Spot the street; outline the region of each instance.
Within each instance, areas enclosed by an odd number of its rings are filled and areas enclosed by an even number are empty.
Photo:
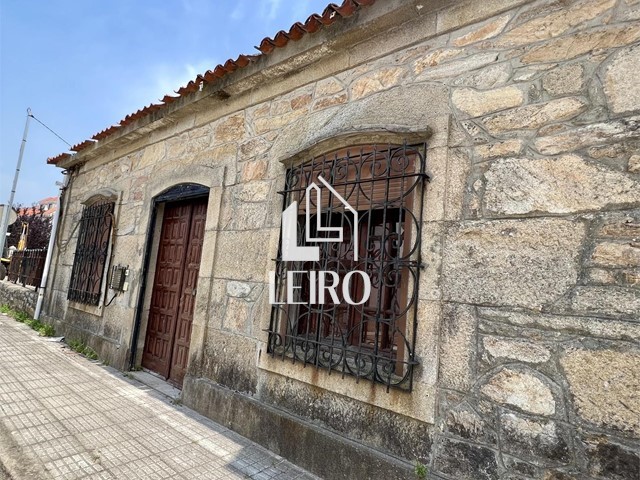
[[[26,326],[3,314],[0,318],[0,480],[45,479],[257,479],[312,479],[316,478],[278,456],[130,378],[121,372],[88,360],[56,342],[40,337]]]

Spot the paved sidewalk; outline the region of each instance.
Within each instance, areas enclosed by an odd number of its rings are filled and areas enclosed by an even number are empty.
[[[234,479],[312,479],[316,478],[254,443],[184,407],[171,404],[167,397],[124,376],[121,372],[93,363],[56,343],[48,341],[6,315],[0,315],[0,480],[8,475],[11,480],[34,479]]]

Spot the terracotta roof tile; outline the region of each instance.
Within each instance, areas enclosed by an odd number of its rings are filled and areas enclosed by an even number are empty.
[[[77,144],[70,148],[71,151],[78,152],[82,150],[97,142],[95,140],[89,139]]]
[[[54,157],[50,157],[47,159],[47,163],[55,165],[61,161],[71,157],[71,154],[64,152]]]
[[[296,22],[291,28],[288,35],[290,39],[296,41],[302,38],[306,32],[303,25],[299,22]]]
[[[107,128],[96,134],[92,137],[92,139],[97,140],[101,140],[105,138],[121,127],[118,125],[114,125]]]
[[[181,97],[199,91],[204,83],[213,83],[226,75],[239,69],[244,68],[261,57],[269,54],[277,48],[283,48],[291,41],[298,41],[307,34],[313,34],[325,26],[329,26],[340,18],[351,16],[362,7],[372,5],[376,0],[344,0],[341,5],[329,4],[321,14],[311,14],[304,23],[298,22],[294,23],[286,33],[283,29],[276,33],[273,38],[265,37],[256,48],[261,53],[257,55],[239,55],[236,60],[230,59],[222,65],[218,65],[212,70],[208,70],[178,89],[175,96],[165,95],[158,104],[151,104],[127,116],[116,125],[111,126],[92,136],[91,140],[87,140],[74,146],[71,150],[78,152],[86,148],[95,141],[102,141],[120,128],[161,109]],[[66,152],[47,159],[47,163],[55,164],[72,156]]]

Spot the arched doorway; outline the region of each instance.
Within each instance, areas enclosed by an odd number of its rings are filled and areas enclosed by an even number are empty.
[[[156,198],[156,204],[163,206],[160,233],[158,240],[155,267],[142,360],[142,366],[162,376],[176,386],[181,387],[187,368],[198,276],[203,246],[209,188],[198,185],[188,184],[174,187]]]

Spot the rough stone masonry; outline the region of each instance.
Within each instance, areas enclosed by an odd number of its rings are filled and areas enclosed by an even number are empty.
[[[205,236],[183,402],[327,478],[412,478],[415,461],[428,465],[429,478],[451,479],[638,480],[640,465],[640,0],[435,0],[413,1],[389,0],[361,9],[356,15],[277,50],[272,55],[121,129],[58,165],[71,171],[52,278],[47,291],[46,313],[68,337],[80,337],[113,365],[126,369],[135,341],[143,349],[145,320],[142,315],[141,336],[133,338],[134,320],[145,274],[143,259],[151,218],[151,201],[163,190],[185,181],[210,187]],[[416,351],[420,361],[412,392],[398,392],[268,357],[264,330],[269,326],[268,275],[277,252],[285,165],[346,146],[419,136],[428,142],[427,163],[431,179],[425,195]],[[111,262],[131,266],[130,288],[109,306],[91,311],[66,300],[82,202],[106,188],[118,199]]]

